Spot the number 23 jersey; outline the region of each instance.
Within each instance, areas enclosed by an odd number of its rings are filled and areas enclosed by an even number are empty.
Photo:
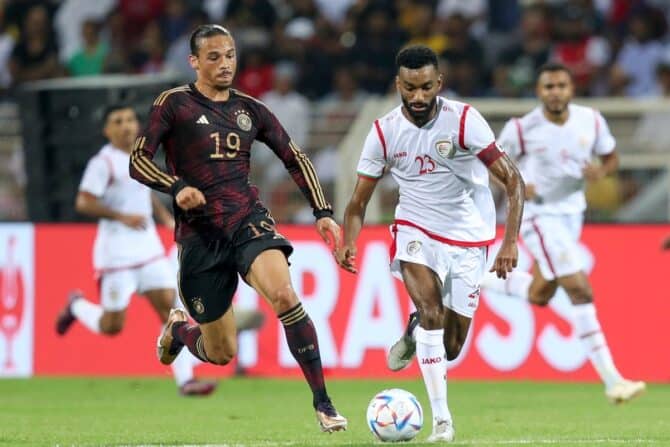
[[[495,235],[495,208],[489,184],[487,167],[503,155],[502,149],[496,144],[494,135],[488,124],[477,110],[467,104],[437,97],[437,115],[422,127],[418,127],[402,114],[402,105],[375,121],[366,139],[357,169],[359,176],[378,180],[387,168],[399,187],[399,199],[395,212],[396,224],[414,226],[447,243],[464,246],[486,246],[493,242]]]

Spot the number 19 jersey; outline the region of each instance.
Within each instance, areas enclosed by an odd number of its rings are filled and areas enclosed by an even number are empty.
[[[493,242],[495,235],[495,208],[489,184],[487,167],[503,155],[503,150],[496,144],[494,135],[488,124],[477,110],[467,104],[437,97],[437,115],[422,127],[418,127],[402,114],[402,105],[375,121],[366,139],[357,169],[359,176],[377,179],[388,169],[399,187],[399,199],[395,213],[395,224],[416,227],[433,238],[453,245],[468,246],[486,246]]]

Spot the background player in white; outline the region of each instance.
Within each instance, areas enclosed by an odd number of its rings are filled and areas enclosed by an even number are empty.
[[[55,330],[63,336],[76,320],[93,332],[112,336],[122,331],[126,311],[133,293],[140,293],[148,299],[162,322],[166,322],[171,307],[175,305],[176,274],[166,257],[152,217],[154,213],[169,227],[174,227],[174,221],[171,214],[152,193],[149,188],[131,179],[128,169],[130,152],[139,131],[139,124],[134,109],[124,105],[115,105],[107,108],[103,118],[104,125],[103,133],[109,141],[87,164],[76,199],[75,206],[78,212],[100,219],[94,247],[94,267],[99,278],[100,292],[100,305],[87,300],[79,291],[71,293],[67,305],[58,317]],[[216,382],[194,381],[193,368],[196,359],[185,352],[172,365],[174,376],[182,395],[208,395],[216,388]]]
[[[602,115],[596,110],[571,103],[573,95],[573,84],[570,72],[563,65],[552,63],[539,68],[536,89],[536,93],[542,104],[521,118],[510,120],[505,126],[498,141],[512,158],[517,159],[526,184],[526,202],[521,231],[524,242],[535,259],[533,274],[516,270],[504,280],[487,275],[482,287],[522,298],[541,306],[547,305],[559,286],[564,288],[573,305],[574,314],[573,325],[593,366],[605,385],[607,398],[614,403],[626,402],[645,390],[645,383],[625,380],[616,368],[596,314],[591,286],[584,270],[584,260],[578,247],[586,204],[584,193],[584,182],[597,180],[616,171],[618,164],[615,141]],[[601,159],[598,164],[592,162],[594,155]]]
[[[344,215],[344,245],[336,250],[338,265],[355,274],[356,241],[362,227],[366,208],[378,180],[388,168],[399,187],[399,199],[392,228],[394,241],[391,268],[394,275],[401,278],[418,311],[419,326],[411,322],[406,335],[391,349],[388,360],[390,369],[397,370],[409,365],[415,349],[431,404],[434,429],[428,441],[451,441],[454,437],[452,418],[447,404],[446,359],[452,360],[458,356],[465,341],[473,314],[478,305],[480,281],[485,271],[487,251],[495,236],[495,210],[488,182],[489,171],[506,187],[510,202],[508,220],[503,243],[491,271],[504,278],[516,266],[518,254],[516,245],[523,206],[523,182],[515,166],[496,144],[493,132],[479,113],[469,105],[436,96],[443,86],[435,53],[426,46],[411,46],[400,51],[396,59],[397,71],[396,86],[403,103],[375,122],[366,140],[358,166],[359,179]]]

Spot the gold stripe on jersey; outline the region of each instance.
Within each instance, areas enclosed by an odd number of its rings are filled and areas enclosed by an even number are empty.
[[[161,170],[154,164],[144,156],[141,154],[140,150],[143,149],[146,142],[146,137],[142,137],[139,141],[136,151],[134,151],[136,159],[138,159],[145,164],[145,166],[149,171],[154,173],[154,175],[159,176],[165,179],[170,185],[174,183],[177,179],[176,177],[170,176]]]
[[[233,88],[233,92],[238,96],[244,97],[250,99],[259,104],[265,107],[269,110],[270,110],[268,106],[263,102],[257,98],[254,97]]]
[[[163,104],[167,98],[169,96],[173,93],[190,90],[190,86],[188,85],[183,85],[165,91],[160,94],[156,99],[153,104],[155,106],[159,106]]]
[[[304,174],[308,181],[308,186],[309,186],[313,196],[315,196],[315,203],[319,209],[325,209],[329,208],[328,204],[326,201],[315,171],[314,168],[309,159],[306,155],[296,147],[295,149],[296,153],[295,154],[303,171]]]
[[[136,153],[134,158],[137,163],[142,165],[143,167],[152,178],[159,178],[166,182],[170,185],[175,182],[177,178],[169,175],[161,170],[146,157],[140,154],[141,153]]]
[[[174,183],[163,177],[159,176],[152,173],[148,170],[148,166],[152,166],[150,162],[149,162],[141,156],[137,156],[132,158],[135,168],[141,173],[149,180],[155,183],[163,184],[162,185],[169,188]]]
[[[149,180],[162,184],[167,187],[170,187],[176,180],[158,169],[157,167],[142,155],[140,151],[143,148],[146,141],[146,137],[142,137],[137,139],[131,155],[131,162],[139,172],[145,176]]]
[[[289,145],[294,154],[303,174],[307,181],[308,185],[316,206],[319,209],[329,209],[328,203],[326,201],[321,188],[313,166],[306,155],[299,149],[291,139]]]

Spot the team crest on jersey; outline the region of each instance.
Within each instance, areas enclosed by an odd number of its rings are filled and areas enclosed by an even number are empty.
[[[250,130],[252,126],[252,122],[251,118],[246,111],[242,110],[235,111],[236,119],[236,123],[240,129],[246,132]]]
[[[584,135],[582,135],[579,139],[579,143],[582,148],[587,148],[589,144],[589,141],[588,136]]]
[[[196,313],[200,314],[204,313],[205,310],[204,305],[201,298],[200,297],[196,297],[191,300],[192,302],[192,306]]]
[[[410,241],[407,246],[407,250],[408,254],[413,255],[414,255],[420,251],[422,243],[419,241]]]
[[[437,153],[444,158],[453,158],[454,154],[454,146],[451,140],[441,140],[437,141],[435,145]]]

